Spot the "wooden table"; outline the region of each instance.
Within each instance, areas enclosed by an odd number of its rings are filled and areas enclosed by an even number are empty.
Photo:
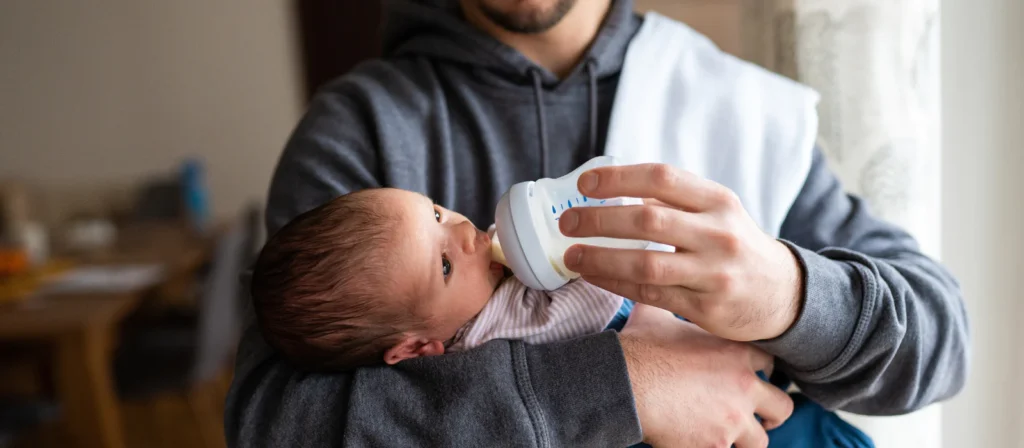
[[[174,231],[150,230],[150,237],[136,235],[139,240],[94,257],[83,257],[83,264],[158,263],[165,265],[165,280],[158,284],[115,293],[61,293],[32,298],[20,304],[0,307],[0,343],[7,341],[43,340],[51,342],[55,348],[54,359],[54,375],[57,397],[64,409],[64,414],[71,437],[82,446],[120,448],[124,446],[117,395],[111,370],[113,352],[116,347],[116,331],[121,320],[140,304],[145,296],[171,279],[192,273],[209,258],[211,245],[208,239],[174,236]]]
[[[0,340],[41,339],[51,341],[55,346],[54,377],[58,398],[63,407],[70,435],[84,446],[123,447],[117,397],[111,372],[111,357],[117,323],[141,300],[141,293],[133,293],[55,296],[9,308],[0,309]]]

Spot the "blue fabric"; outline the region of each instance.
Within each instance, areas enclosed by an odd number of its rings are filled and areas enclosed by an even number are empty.
[[[842,419],[836,414],[825,409],[802,394],[791,394],[795,406],[792,416],[780,427],[768,432],[769,438],[769,448],[874,448],[874,443],[866,434]]]
[[[874,448],[873,442],[866,434],[842,419],[835,413],[827,410],[799,393],[790,395],[794,402],[794,413],[783,425],[768,432],[769,438],[769,448]],[[621,331],[627,321],[634,307],[634,303],[627,298],[605,329]],[[789,387],[789,380],[782,374],[767,378],[763,372],[758,372],[758,376],[784,390]],[[637,448],[650,446],[642,443],[632,446]]]
[[[622,330],[630,315],[634,307],[634,302],[628,299],[624,299],[622,305],[619,310],[606,327],[606,330],[610,329],[618,332]]]

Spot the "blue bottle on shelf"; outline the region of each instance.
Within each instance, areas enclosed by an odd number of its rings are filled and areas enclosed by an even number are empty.
[[[192,228],[201,233],[206,232],[209,222],[208,193],[205,182],[205,174],[201,160],[196,159],[188,159],[182,163],[181,174],[181,181],[186,217]]]

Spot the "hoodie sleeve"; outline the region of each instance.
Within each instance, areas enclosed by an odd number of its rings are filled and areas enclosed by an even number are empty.
[[[543,447],[562,446],[623,447],[640,441],[641,434],[623,353],[616,333],[607,332],[560,343],[532,346],[510,341],[494,341],[467,352],[407,361],[393,367],[362,368],[350,373],[316,374],[296,371],[274,354],[261,337],[252,312],[248,310],[246,329],[238,351],[236,372],[225,410],[225,430],[229,446],[318,446],[490,446]],[[344,86],[336,86],[316,98],[286,148],[273,179],[267,209],[267,230],[275,231],[296,215],[348,191],[379,186],[376,151],[371,128],[361,117],[357,93],[347,94]]]
[[[758,346],[779,357],[781,367],[806,394],[826,407],[873,415],[903,414],[951,397],[962,389],[967,375],[969,328],[958,282],[939,263],[922,254],[915,240],[904,230],[871,216],[863,199],[845,193],[838,179],[830,172],[822,154],[816,149],[810,173],[782,228],[781,239],[788,244],[804,268],[805,295],[801,314],[792,328],[775,340],[759,342]]]
[[[393,367],[364,368],[351,373],[329,374],[309,374],[296,371],[274,356],[266,359],[247,374],[235,376],[225,418],[228,447],[430,447],[483,446],[536,447],[623,447],[639,442],[642,437],[627,378],[627,369],[615,332],[606,332],[571,341],[533,346],[516,341],[492,341],[471,351],[407,361]],[[259,343],[256,336],[243,340],[243,346]]]

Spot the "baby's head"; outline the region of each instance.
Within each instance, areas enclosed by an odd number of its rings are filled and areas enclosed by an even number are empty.
[[[463,216],[438,206],[422,195],[397,189],[371,189],[345,195],[299,216],[271,237],[259,256],[251,285],[256,314],[267,341],[293,362],[310,369],[342,369],[386,362],[391,364],[414,357],[444,354],[445,343],[482,309],[504,275],[501,266],[491,261],[489,237]]]

